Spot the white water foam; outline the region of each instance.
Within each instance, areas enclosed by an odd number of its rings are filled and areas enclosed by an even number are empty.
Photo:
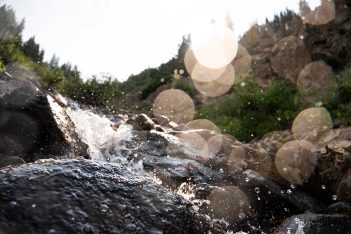
[[[112,123],[109,119],[104,116],[97,115],[88,110],[84,110],[77,106],[73,104],[72,107],[67,109],[67,113],[75,125],[76,131],[79,136],[89,147],[88,152],[93,160],[101,160],[126,162],[127,160],[119,154],[123,148],[124,150],[124,144],[123,142],[131,140],[132,136],[132,126],[124,124],[120,125],[116,132],[112,127]]]

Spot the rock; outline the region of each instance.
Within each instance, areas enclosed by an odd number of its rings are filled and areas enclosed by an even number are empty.
[[[0,168],[2,168],[8,166],[14,166],[23,164],[26,162],[23,159],[15,156],[11,156],[3,155],[0,154]]]
[[[119,165],[87,160],[46,160],[0,171],[0,202],[2,206],[0,213],[0,233],[134,233],[138,232],[153,233],[163,232],[168,233],[201,233],[209,231],[218,232],[215,228],[211,228],[205,218],[199,214],[195,215],[189,206],[183,199],[154,183],[152,177],[139,175],[126,168]]]
[[[337,191],[337,200],[340,201],[351,202],[351,167],[344,175],[341,181],[338,186]]]
[[[337,201],[350,201],[350,174],[351,166],[350,168],[351,158],[350,152],[351,150],[351,134],[350,127],[347,128],[331,129],[322,134],[318,140],[316,149],[318,157],[316,168],[311,180],[307,186],[311,194],[317,196],[327,204],[330,204],[336,201],[332,198],[336,195]]]
[[[259,222],[263,230],[269,230],[280,222],[284,217],[303,212],[307,210],[312,211],[319,211],[323,208],[320,204],[307,194],[296,189],[296,187],[293,188],[289,187],[282,187],[252,170],[248,170],[243,173],[243,177],[238,182],[238,186],[248,197]]]
[[[176,131],[182,131],[184,129],[185,125],[186,124],[178,124],[172,121],[170,123],[169,121],[169,126]]]
[[[252,57],[252,70],[254,71],[255,75],[258,79],[258,81],[260,84],[260,85],[265,87],[266,86],[271,82],[271,78],[273,77],[274,73],[270,63],[270,54],[256,54],[250,57]]]
[[[128,150],[123,150],[122,153],[124,157],[134,163],[140,162],[143,168],[156,176],[160,179],[163,185],[173,190],[177,189],[181,184],[190,180],[197,183],[222,181],[225,179],[226,175],[217,170],[217,171],[212,168],[213,164],[205,165],[200,161],[196,160],[190,153],[184,150],[184,146],[176,144],[177,139],[178,138],[154,131],[136,131],[131,141],[127,145]]]
[[[278,131],[270,132],[264,135],[256,144],[257,145],[265,150],[269,153],[274,155],[277,153],[281,146],[290,141],[294,140],[294,138],[291,132],[291,131],[286,130],[288,131]]]
[[[274,72],[279,76],[285,79],[294,84],[295,84],[298,76],[300,72],[305,66],[311,62],[311,58],[310,54],[308,50],[304,44],[303,41],[294,36],[289,36],[280,40],[274,47],[272,51],[272,55],[270,59]]]
[[[275,231],[274,233],[278,234],[295,233],[304,233],[308,234],[313,233],[327,234],[330,233],[341,234],[350,233],[351,227],[351,220],[350,216],[338,215],[315,214],[313,213],[306,213],[287,218]]]
[[[51,111],[47,96],[40,88],[35,81],[25,77],[21,72],[17,71],[17,73],[11,73],[13,78],[0,78],[0,130],[1,134],[0,139],[0,153],[8,155],[31,154],[35,153],[46,154],[61,155],[68,149],[68,144],[63,133],[59,129]],[[31,161],[31,158],[26,158],[25,161]]]
[[[126,122],[133,125],[133,129],[137,131],[149,131],[155,129],[155,123],[145,114],[141,114],[134,116],[129,120]]]
[[[168,117],[163,115],[159,115],[159,116],[154,117],[152,120],[156,123],[162,126],[164,126],[168,125],[168,124],[170,121]]]
[[[309,25],[305,29],[305,36],[304,41],[311,54],[313,60],[324,60],[331,66],[335,69],[342,69],[349,61],[351,57],[351,43],[349,39],[351,35],[351,26],[350,7],[349,3],[345,3],[345,0],[335,0],[336,17],[333,21],[327,24],[315,26],[313,25]]]
[[[224,186],[222,187],[217,187],[212,190],[207,198],[210,202],[208,206],[210,213],[216,218],[225,220],[233,226],[237,223],[244,219],[248,215],[250,203],[245,193],[238,188],[234,186]]]
[[[328,214],[336,214],[347,215],[351,217],[351,204],[349,203],[342,202],[338,202],[329,206],[327,212],[328,210]]]

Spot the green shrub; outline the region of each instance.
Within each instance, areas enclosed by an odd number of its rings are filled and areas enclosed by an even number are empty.
[[[207,118],[217,124],[222,131],[233,135],[240,140],[247,141],[251,140],[256,137],[261,137],[266,133],[272,131],[289,129],[294,118],[301,108],[295,105],[295,98],[297,94],[297,88],[283,81],[279,80],[274,80],[267,88],[263,89],[256,83],[253,76],[245,81],[245,86],[238,85],[234,87],[231,94],[227,97],[205,106],[198,111],[196,115],[197,118]]]

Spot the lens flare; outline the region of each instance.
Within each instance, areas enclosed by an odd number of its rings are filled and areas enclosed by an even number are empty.
[[[237,54],[232,63],[234,67],[235,73],[235,79],[234,84],[237,84],[243,81],[248,75],[250,71],[251,67],[251,61],[252,63],[251,57],[249,53],[242,45],[238,44],[238,50]]]
[[[209,157],[209,149],[206,140],[199,134],[195,131],[186,131],[180,132],[177,136],[182,144],[186,147],[186,150],[190,152],[190,153],[203,160],[207,160]]]
[[[230,90],[234,83],[235,77],[235,72],[233,67],[230,63],[226,68],[225,72],[217,79],[211,82],[203,82],[193,79],[193,82],[195,87],[202,95],[212,97],[216,97],[220,96],[224,94]]]
[[[233,148],[231,153],[228,156],[228,167],[232,172],[236,172],[241,170],[248,165],[247,164],[245,161],[246,159],[246,149],[242,146],[238,146],[234,148]]]
[[[299,140],[295,141],[291,141],[283,145],[278,151],[276,155],[275,161],[276,167],[280,175],[288,181],[294,184],[302,185],[303,183],[308,181],[315,168],[317,158],[313,144],[307,141],[303,140]]]
[[[336,80],[332,68],[327,65],[324,61],[316,61],[305,66],[300,73],[297,82],[297,86],[299,91],[301,95],[307,102],[312,103],[322,102],[324,103],[329,101],[333,99],[336,89]]]
[[[233,186],[225,186],[221,187],[217,187],[211,191],[208,197],[209,202],[210,200],[209,208],[212,212],[215,218],[221,218],[225,219],[228,223],[234,223],[246,217],[249,210],[250,203],[248,198],[244,192],[237,187]]]
[[[153,112],[156,117],[163,115],[167,117],[172,121],[179,123],[185,123],[192,120],[194,116],[195,109],[193,101],[184,91],[176,89],[170,89],[172,90],[167,90],[160,93],[156,98],[153,105]]]
[[[218,127],[212,122],[210,120],[204,119],[197,119],[189,122],[185,125],[184,130],[202,129],[204,129],[212,131],[215,133],[220,133],[220,131]]]
[[[302,19],[304,23],[315,25],[321,25],[326,24],[333,20],[334,20],[336,12],[335,13],[335,8],[334,1],[332,0],[321,0],[318,6],[317,6],[313,9],[311,9],[311,4],[314,3],[310,0],[306,1],[300,1],[300,14]]]
[[[197,63],[197,61],[193,52],[191,48],[188,48],[186,52],[184,57],[184,61],[185,67],[189,75],[191,75],[194,67]]]
[[[298,140],[307,140],[312,142],[316,142],[321,135],[332,128],[332,121],[331,117],[329,113],[324,107],[320,107],[313,108],[307,109],[298,114],[293,123],[292,130],[294,138]]]
[[[212,24],[200,26],[192,33],[192,43],[191,45],[195,56],[197,60],[200,64],[209,68],[221,68],[227,66],[234,58],[237,52],[238,46],[235,37],[234,33],[228,26],[214,22]]]
[[[223,75],[226,70],[226,67],[214,69],[208,68],[204,66],[203,66],[199,63],[197,63],[193,68],[191,75],[191,78],[200,82],[211,82],[216,80],[221,76]]]
[[[212,158],[214,157],[220,152],[222,148],[223,138],[222,134],[220,134],[220,129],[212,122],[206,119],[199,119],[191,121],[184,126],[183,130],[187,131],[196,130],[195,133],[203,139],[206,144],[206,146],[208,150],[207,155],[205,158]]]

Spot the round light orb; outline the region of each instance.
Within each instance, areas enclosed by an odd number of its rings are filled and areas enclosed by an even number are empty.
[[[302,185],[303,183],[308,181],[316,166],[317,158],[314,145],[308,141],[302,140],[294,140],[296,141],[291,141],[283,145],[278,151],[276,155],[275,162],[276,167],[280,175],[288,181],[293,184]]]
[[[194,116],[195,108],[193,101],[188,94],[181,90],[177,89],[169,89],[171,90],[166,90],[160,93],[156,98],[153,105],[153,112],[156,117],[161,115],[168,117],[172,121],[179,123],[184,123],[188,122],[192,120]]]
[[[197,61],[202,65],[211,68],[221,68],[227,66],[234,58],[237,52],[238,46],[237,41],[236,43],[234,32],[230,28],[223,24],[215,23],[211,23],[208,25],[204,25],[203,27],[199,27],[193,32],[192,37],[192,41],[191,46]]]
[[[302,19],[304,23],[315,25],[321,25],[326,24],[335,19],[336,12],[335,9],[335,5],[333,0],[321,0],[317,5],[313,6],[315,2],[315,1],[310,0],[300,1],[300,14]]]
[[[208,197],[209,202],[210,200],[209,208],[215,218],[221,219],[225,219],[228,223],[234,223],[246,217],[249,210],[250,203],[248,198],[246,194],[237,187],[233,186],[224,186],[222,187],[217,187],[211,191]]]
[[[317,142],[320,136],[325,132],[332,129],[332,121],[331,117],[329,113],[325,108],[321,107],[316,107],[314,108],[307,109],[299,113],[293,122],[292,128],[292,132],[295,139],[300,140],[307,140],[311,142]]]

